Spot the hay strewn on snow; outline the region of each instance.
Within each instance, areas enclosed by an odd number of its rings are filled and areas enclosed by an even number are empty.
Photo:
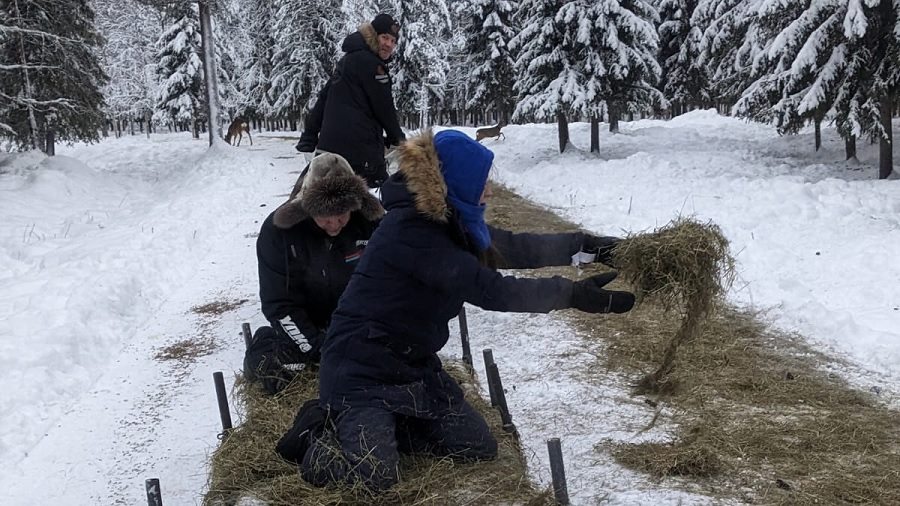
[[[717,225],[710,222],[705,224],[686,218],[679,218],[653,232],[629,236],[617,245],[613,255],[615,264],[625,279],[632,284],[639,300],[655,300],[668,310],[678,307],[682,322],[667,348],[659,368],[653,373],[643,378],[638,385],[639,391],[659,393],[672,389],[668,376],[674,367],[678,348],[686,342],[695,339],[707,317],[714,312],[734,278],[734,260],[729,253],[728,242]]]
[[[317,396],[316,370],[302,372],[285,391],[275,396],[267,396],[254,384],[238,380],[235,397],[244,410],[243,423],[226,437],[212,457],[209,490],[204,499],[204,506],[234,505],[252,498],[270,506],[329,505],[479,505],[540,506],[552,504],[549,493],[538,491],[527,477],[526,466],[517,440],[502,430],[499,413],[479,396],[471,376],[461,363],[444,364],[462,386],[469,401],[484,415],[500,444],[499,457],[493,461],[461,464],[446,458],[404,456],[401,460],[401,482],[384,493],[372,495],[358,487],[351,489],[344,487],[316,488],[302,480],[296,466],[280,458],[274,450],[277,441],[291,426],[297,409],[306,400]]]
[[[674,428],[664,441],[625,442],[597,441],[594,448],[624,465],[660,481],[663,487],[671,486],[708,495],[715,501],[780,506],[804,506],[849,504],[900,505],[900,412],[887,406],[892,400],[876,388],[864,392],[842,380],[847,364],[812,348],[804,337],[771,330],[763,314],[740,309],[717,303],[693,340],[687,341],[678,349],[680,366],[669,372],[667,383],[680,385],[663,396],[646,395],[647,424],[639,433],[660,422]],[[599,384],[657,367],[683,322],[676,299],[645,297],[641,304],[624,316],[593,315],[572,311],[565,316],[584,336],[584,350],[573,350],[573,354],[590,353],[598,360],[578,366],[578,372],[585,382]],[[520,231],[574,231],[578,227],[496,185],[488,213],[492,224]],[[584,267],[587,276],[606,269],[596,264]],[[632,289],[619,276],[612,289]],[[559,268],[558,274],[573,277],[572,268]],[[597,403],[607,400],[599,389]]]

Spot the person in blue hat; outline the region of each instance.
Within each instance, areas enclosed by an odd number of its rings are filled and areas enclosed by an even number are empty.
[[[560,277],[532,279],[500,274],[497,267],[516,269],[571,264],[573,255],[604,240],[581,233],[543,234],[516,234],[488,226],[483,217],[491,193],[488,181],[494,154],[463,132],[446,129],[435,134],[427,130],[400,146],[399,169],[382,187],[382,200],[387,213],[372,237],[334,313],[322,351],[319,375],[320,397],[301,407],[292,429],[279,441],[279,454],[300,464],[302,477],[318,487],[331,483],[361,484],[373,492],[387,489],[397,483],[400,452],[424,453],[466,461],[495,458],[498,444],[482,416],[466,401],[459,385],[443,368],[437,353],[449,340],[448,322],[457,316],[465,302],[492,311],[541,313],[570,308],[595,313],[630,311],[634,303],[633,293],[603,289],[616,273],[601,274],[576,282]]]

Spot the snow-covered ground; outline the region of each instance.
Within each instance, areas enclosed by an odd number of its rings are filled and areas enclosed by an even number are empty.
[[[0,329],[0,504],[145,504],[144,479],[159,477],[165,504],[200,504],[206,480],[206,467],[220,428],[211,374],[222,370],[230,386],[242,359],[241,322],[262,325],[257,297],[254,237],[263,218],[284,200],[304,163],[287,137],[254,132],[255,145],[207,147],[207,139],[193,140],[188,133],[108,139],[97,145],[58,148],[58,157],[0,155],[0,264]],[[889,401],[896,401],[900,377],[900,181],[877,181],[877,147],[860,144],[860,165],[843,163],[843,142],[827,129],[824,148],[816,154],[809,134],[781,138],[769,128],[700,111],[667,122],[646,120],[623,124],[621,135],[602,134],[600,154],[587,154],[588,124],[571,125],[576,149],[556,154],[556,125],[506,126],[506,139],[483,141],[498,154],[493,178],[591,231],[611,235],[655,229],[680,215],[715,221],[730,239],[740,276],[729,296],[736,303],[761,308],[781,328],[802,333],[818,347],[857,365],[841,372],[861,386],[878,383]],[[611,375],[604,388],[583,384],[555,362],[562,352],[579,346],[579,339],[554,315],[496,314],[469,307],[469,325],[477,370],[482,370],[480,349],[491,347],[501,368],[514,421],[522,434],[537,481],[550,483],[545,439],[561,437],[572,504],[694,504],[705,501],[624,469],[592,447],[605,438],[631,441],[652,415],[629,404],[626,381]],[[211,354],[192,360],[165,361],[154,357],[169,344],[213,339],[220,345]],[[236,309],[219,315],[195,314],[190,308],[212,302],[247,300]],[[445,354],[459,357],[458,344],[452,339]],[[658,437],[663,433],[650,431],[640,438]]]

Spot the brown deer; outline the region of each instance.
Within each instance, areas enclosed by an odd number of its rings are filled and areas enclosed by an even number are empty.
[[[249,131],[249,124],[242,118],[239,117],[233,120],[228,129],[228,132],[225,139],[227,143],[234,145],[233,142],[236,138],[237,140],[236,146],[239,146],[242,139],[243,133],[246,133],[250,141],[251,147],[253,144],[252,138]]]
[[[505,140],[505,135],[501,131],[502,127],[506,126],[505,122],[502,121],[495,126],[491,127],[480,128],[476,130],[476,141],[480,142],[483,138],[494,138],[498,139],[501,137]]]

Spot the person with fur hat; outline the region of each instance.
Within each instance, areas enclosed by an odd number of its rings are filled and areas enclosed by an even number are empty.
[[[343,157],[333,154],[323,154],[313,160],[307,173],[299,178],[288,200],[267,217],[262,226],[256,242],[262,311],[271,326],[258,328],[246,353],[244,367],[247,379],[259,379],[267,392],[274,393],[282,389],[294,377],[294,372],[308,364],[318,362],[320,349],[329,321],[338,301],[384,212],[379,200],[370,193],[364,180],[356,175]]]
[[[382,13],[345,38],[341,47],[345,54],[338,62],[331,78],[321,91],[313,108],[305,119],[304,130],[295,148],[302,152],[329,152],[338,154],[346,158],[356,173],[364,177],[371,188],[379,187],[387,177],[387,165],[385,159],[385,149],[399,144],[406,138],[399,124],[392,93],[392,81],[388,67],[399,37],[400,26],[390,15]]]
[[[294,426],[279,443],[279,453],[300,464],[302,477],[318,487],[331,483],[361,484],[373,491],[386,490],[398,481],[399,452],[422,452],[463,461],[495,458],[498,444],[481,414],[466,401],[459,385],[443,368],[437,353],[449,341],[448,325],[466,302],[492,311],[545,313],[572,307],[590,313],[624,313],[633,308],[634,294],[604,289],[616,273],[599,274],[576,282],[557,276],[533,279],[500,274],[498,267],[517,269],[570,264],[577,254],[600,239],[582,233],[516,234],[487,225],[483,216],[491,191],[488,181],[494,154],[463,132],[446,130],[434,134],[428,130],[400,146],[399,169],[380,189],[386,214],[371,240],[336,309],[322,350],[318,400],[306,403],[298,413]]]

